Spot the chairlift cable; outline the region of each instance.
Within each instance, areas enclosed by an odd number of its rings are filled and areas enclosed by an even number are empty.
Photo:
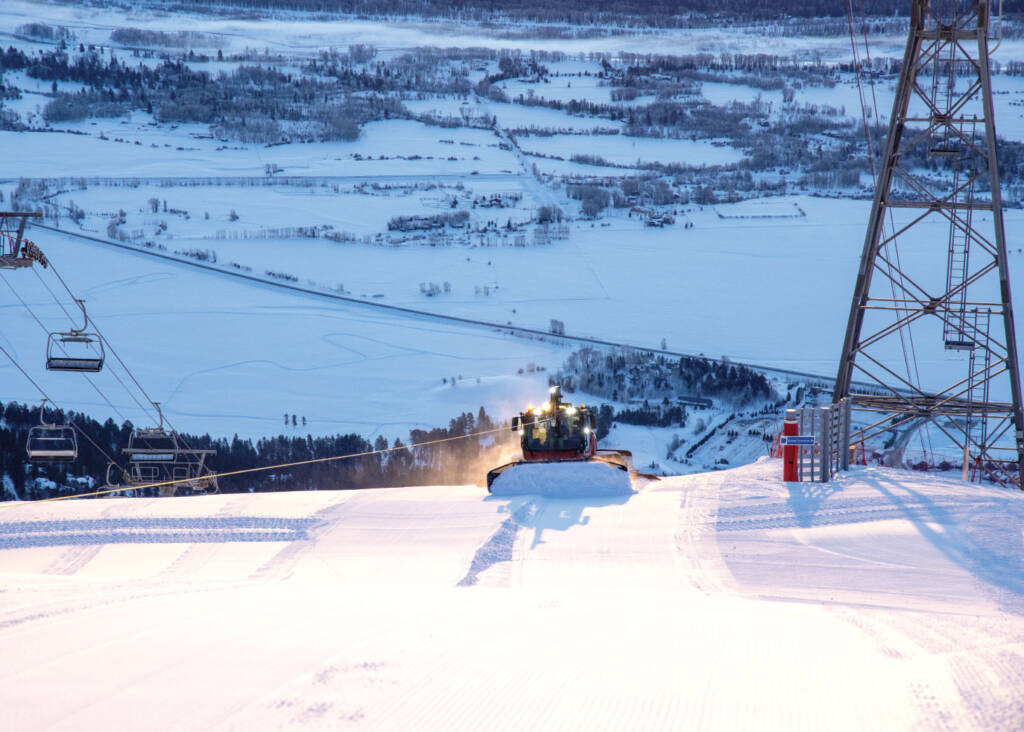
[[[33,273],[67,317],[73,324],[76,322],[74,317],[70,313],[59,298],[45,280],[44,280],[35,267],[30,267]]]

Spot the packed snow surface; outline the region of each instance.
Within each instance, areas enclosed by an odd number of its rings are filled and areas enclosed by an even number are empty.
[[[633,492],[628,472],[602,462],[567,462],[563,463],[546,463],[520,464],[500,474],[491,486],[492,493],[497,496],[533,495],[560,498],[584,498],[594,496],[628,495]]]
[[[466,486],[0,505],[0,690],[5,729],[444,729],[1022,729],[1024,706],[1017,691],[1024,676],[1022,494],[925,475],[862,467],[829,484],[782,484],[778,460],[732,470],[661,480],[632,495],[575,498],[487,497],[481,488]]]

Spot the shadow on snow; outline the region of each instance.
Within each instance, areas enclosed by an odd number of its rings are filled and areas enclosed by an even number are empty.
[[[500,502],[497,512],[509,514],[492,536],[479,547],[465,576],[458,582],[457,586],[471,586],[476,584],[480,574],[496,564],[512,560],[516,540],[521,529],[533,529],[533,539],[530,545],[531,550],[543,542],[544,531],[565,531],[578,526],[587,526],[590,517],[584,514],[585,509],[626,504],[635,493],[621,495],[585,497],[566,499],[541,498],[533,496],[518,498],[491,497],[485,498],[485,502]]]

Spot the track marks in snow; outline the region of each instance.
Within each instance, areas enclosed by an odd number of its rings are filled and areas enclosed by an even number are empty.
[[[39,522],[0,522],[0,550],[7,549],[69,545],[90,547],[117,544],[260,542],[265,541],[295,541],[309,538],[308,532],[317,521],[311,518],[241,516],[237,517],[196,517],[192,518],[160,517],[65,520]]]
[[[1017,692],[1024,678],[1024,656],[1019,648],[973,649],[958,652],[947,660],[954,681],[966,707],[970,726],[992,730],[1018,731],[1024,718],[1024,702]]]
[[[691,482],[682,492],[679,510],[678,528],[674,534],[678,560],[685,568],[686,577],[693,587],[707,594],[734,594],[735,586],[725,562],[719,554],[715,530],[719,515],[718,494],[723,481],[720,477],[704,476],[704,480]]]
[[[76,573],[87,565],[102,549],[102,544],[98,543],[89,545],[78,542],[66,542],[73,545],[64,551],[43,573],[50,574],[71,575]],[[9,528],[0,522],[0,548],[4,547],[4,540]],[[102,512],[103,517],[111,516],[118,509],[124,507],[111,505]],[[43,524],[47,522],[22,522],[20,526]],[[20,536],[21,530],[16,527],[12,533]],[[136,511],[138,507],[128,507]]]
[[[113,290],[119,294],[123,295],[129,287],[144,286],[148,286],[158,282],[174,279],[176,275],[170,272],[158,272],[149,274],[111,280],[88,288],[83,294],[90,298],[101,293]]]
[[[862,610],[843,606],[836,606],[833,612],[845,622],[857,628],[868,637],[878,651],[887,657],[896,660],[904,658],[906,650],[901,650],[901,645],[905,645],[904,639],[898,636],[891,629],[871,621]]]
[[[1024,705],[1016,691],[1024,682],[1024,594],[1020,580],[1022,506],[1017,495],[939,478],[914,478],[883,469],[857,470],[826,486],[787,486],[760,478],[763,490],[752,484],[721,482],[718,514],[710,519],[741,593],[785,606],[816,605],[863,636],[864,657],[875,654],[907,682],[906,693],[920,726],[927,729],[1022,729]],[[777,468],[765,465],[745,469],[766,476]],[[701,482],[716,482],[713,476],[700,476]]]
[[[979,615],[948,615],[900,613],[887,614],[870,613],[868,619],[886,632],[899,634],[910,649],[907,653],[910,658],[928,659],[928,664],[946,673],[953,686],[952,693],[923,695],[920,700],[925,706],[923,712],[949,721],[949,729],[962,729],[968,727],[998,730],[1019,730],[1024,719],[1024,702],[1017,691],[1024,682],[1024,631],[1006,617]]]
[[[264,580],[281,580],[289,578],[298,562],[312,550],[316,543],[317,536],[331,523],[338,521],[345,512],[350,509],[354,501],[348,500],[341,503],[326,507],[317,512],[312,518],[306,533],[301,539],[293,540],[252,574],[251,579]]]
[[[626,495],[565,498],[522,496],[527,503],[502,507],[511,514],[478,549],[458,586],[482,584],[492,587],[516,587],[531,591],[553,590],[574,584],[591,588],[640,588],[689,592],[697,587],[709,592],[728,583],[728,575],[713,546],[713,512],[708,526],[706,501],[714,499],[702,494],[698,502],[696,489],[681,500],[675,491],[643,491]],[[687,544],[687,532],[701,534]]]
[[[89,563],[103,548],[103,544],[98,543],[88,546],[77,546],[67,550],[45,570],[45,574],[71,575],[75,574]]]
[[[456,585],[466,587],[476,585],[480,574],[498,563],[512,561],[516,540],[521,528],[528,525],[537,512],[537,504],[533,501],[527,501],[511,512],[509,518],[505,519],[491,537],[479,547],[465,576]]]
[[[197,575],[210,561],[218,551],[218,545],[208,542],[189,544],[179,556],[168,566],[158,574],[159,579],[185,578]],[[246,507],[252,499],[250,495],[244,494],[237,494],[228,501],[215,513],[215,517],[227,517],[240,513],[244,513]]]
[[[927,729],[957,730],[967,729],[1019,730],[1024,719],[1024,702],[1016,691],[1024,681],[1024,630],[1008,616],[967,613],[935,613],[892,609],[831,606],[830,613],[861,631],[878,650],[895,662],[918,671],[910,687],[919,716]]]
[[[910,499],[897,506],[889,497],[866,497],[860,498],[829,500],[809,510],[804,507],[795,507],[792,501],[723,508],[717,515],[717,531],[747,531],[786,528],[808,528],[906,518],[909,512],[919,512],[935,508],[935,500]],[[959,498],[941,502],[942,509],[952,518],[964,515],[972,508],[971,501]],[[992,503],[981,498],[982,503]]]

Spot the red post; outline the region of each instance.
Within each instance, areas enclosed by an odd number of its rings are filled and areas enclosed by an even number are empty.
[[[794,445],[785,445],[783,448],[783,480],[786,482],[798,482],[797,466],[798,452],[799,448]],[[796,416],[796,410],[787,410],[786,417],[783,424],[783,436],[796,436],[799,432],[799,422]]]

